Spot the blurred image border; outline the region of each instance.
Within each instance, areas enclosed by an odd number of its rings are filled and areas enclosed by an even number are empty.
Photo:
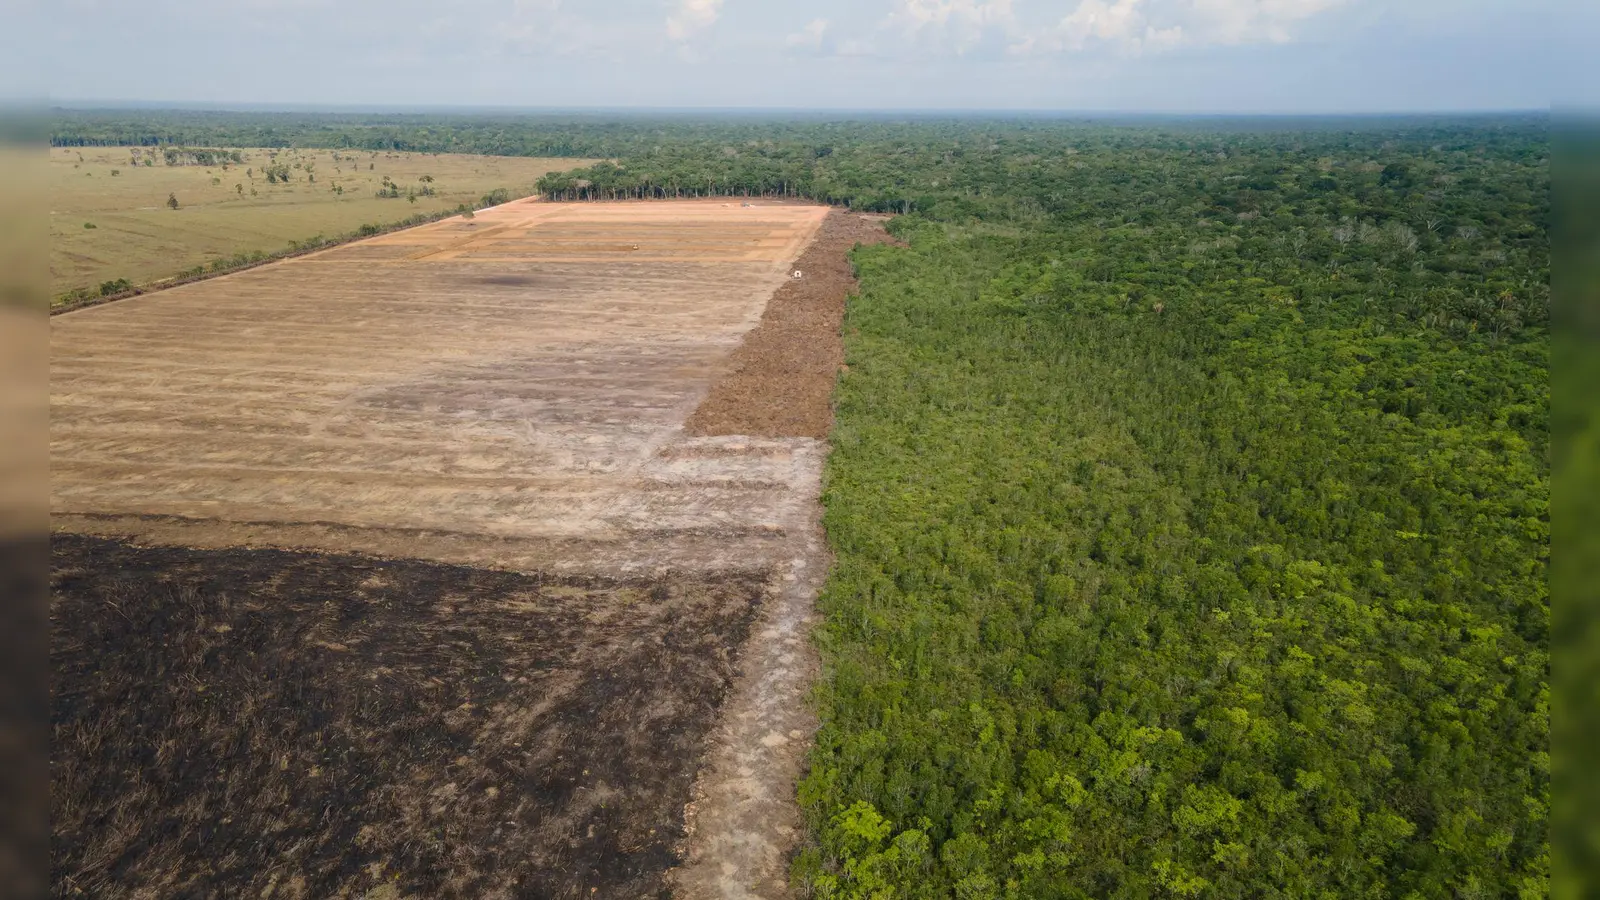
[[[43,104],[0,103],[0,899],[43,897],[48,889],[48,820],[49,814],[47,596],[48,564],[48,323],[47,318],[48,200],[43,185],[49,119]]]
[[[1600,890],[1600,771],[1594,767],[1595,747],[1600,740],[1600,709],[1595,688],[1600,684],[1600,390],[1600,256],[1600,110],[1573,108],[1556,110],[1553,116],[1552,201],[1552,449],[1551,568],[1552,638],[1551,720],[1553,897],[1585,898]]]

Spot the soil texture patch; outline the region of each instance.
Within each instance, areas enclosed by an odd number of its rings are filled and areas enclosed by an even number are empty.
[[[716,383],[685,425],[689,433],[704,436],[738,435],[824,439],[832,425],[831,395],[844,359],[840,332],[847,298],[858,286],[848,252],[858,245],[895,241],[883,228],[882,218],[835,210],[828,215],[814,240],[793,266],[798,275],[784,282],[769,301],[759,326],[748,334],[731,359],[732,370]]]
[[[708,576],[650,580],[547,578],[426,563],[279,551],[161,549],[59,534],[52,543],[53,886],[59,897],[443,898],[664,897],[664,872],[678,861],[684,804],[758,606],[762,583],[748,577]]]
[[[193,547],[274,547],[404,558],[522,571],[612,574],[766,568],[784,561],[783,533],[804,515],[797,485],[813,455],[785,441],[689,437],[682,428],[830,212],[826,207],[697,202],[559,204],[519,202],[182,287],[52,317],[49,323],[52,512],[57,530]]]

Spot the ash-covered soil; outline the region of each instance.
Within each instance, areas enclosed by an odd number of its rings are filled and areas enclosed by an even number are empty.
[[[279,551],[145,548],[99,538],[59,535],[52,542],[52,884],[56,897],[475,898],[658,897],[667,893],[662,874],[678,861],[684,805],[762,594],[757,578],[730,575],[648,580],[556,579],[411,561]]]
[[[843,360],[841,329],[847,297],[859,286],[848,254],[856,245],[895,242],[883,227],[883,218],[835,210],[828,214],[814,240],[792,266],[803,277],[786,281],[773,295],[757,328],[748,333],[732,358],[731,372],[714,383],[709,394],[685,424],[689,433],[707,436],[730,435],[825,438],[833,423],[831,397]]]

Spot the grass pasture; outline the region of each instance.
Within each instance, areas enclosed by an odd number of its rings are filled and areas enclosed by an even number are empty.
[[[54,295],[123,278],[136,285],[157,281],[189,268],[243,253],[284,251],[289,243],[353,232],[365,224],[388,225],[419,214],[449,210],[501,188],[518,197],[530,193],[540,175],[585,164],[584,160],[369,151],[241,149],[242,162],[213,165],[168,165],[159,148],[93,147],[51,149],[48,170],[51,246],[51,287]],[[288,181],[268,183],[268,167],[287,166]],[[398,187],[399,197],[378,197],[387,179]],[[169,196],[177,198],[178,209],[168,207]]]

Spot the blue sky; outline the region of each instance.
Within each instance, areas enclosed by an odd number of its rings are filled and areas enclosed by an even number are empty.
[[[1359,112],[1533,108],[1600,98],[1600,67],[1583,64],[1584,42],[1600,35],[1600,3],[1569,0],[773,0],[166,0],[4,0],[12,9],[0,48],[0,77],[13,94],[65,101],[103,100],[389,106],[910,108],[1186,112]]]

